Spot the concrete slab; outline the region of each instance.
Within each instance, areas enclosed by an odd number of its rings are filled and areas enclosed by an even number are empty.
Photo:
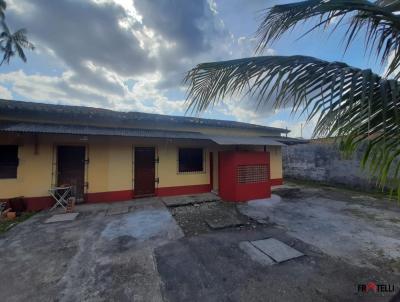
[[[270,257],[277,262],[281,262],[296,258],[304,255],[304,254],[280,241],[273,238],[255,241],[251,241],[251,244]]]
[[[198,194],[194,195],[187,195],[177,196],[163,197],[162,200],[166,206],[171,207],[183,206],[188,205],[200,203],[209,202],[219,201],[221,200],[218,196],[213,193],[209,192],[211,193]]]
[[[236,217],[230,213],[226,213],[226,214],[221,215],[217,218],[205,218],[205,221],[210,228],[215,229],[221,229],[225,228],[238,226],[243,225],[243,222]]]
[[[244,241],[239,243],[239,245],[240,249],[244,251],[252,260],[259,263],[264,266],[269,266],[275,264],[274,260],[267,255],[262,252],[248,241]]]
[[[129,212],[129,207],[127,206],[123,206],[125,207],[112,207],[107,210],[106,215],[107,216],[123,214],[125,214]]]
[[[58,214],[54,215],[49,218],[45,220],[45,223],[53,223],[58,222],[71,221],[75,220],[79,213],[66,213],[64,214]]]

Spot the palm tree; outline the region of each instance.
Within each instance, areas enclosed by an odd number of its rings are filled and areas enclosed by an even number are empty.
[[[5,0],[0,0],[0,18],[2,21],[5,17],[4,12],[5,11],[7,6]]]
[[[3,32],[0,33],[0,50],[4,53],[3,58],[0,64],[1,66],[5,62],[9,63],[10,59],[16,54],[26,63],[27,59],[23,49],[25,48],[32,50],[34,49],[34,45],[28,41],[26,34],[27,33],[26,29],[20,29],[14,33],[11,33],[8,27],[4,21],[2,21]]]
[[[292,30],[298,23],[306,21],[316,21],[315,25],[305,34],[319,28],[336,30],[341,25],[346,26],[345,41],[346,49],[359,35],[364,35],[366,51],[374,52],[382,63],[389,63],[385,76],[374,74],[370,69],[364,70],[338,62],[329,62],[306,56],[259,56],[234,60],[199,64],[188,73],[184,81],[189,84],[187,94],[188,108],[199,112],[211,107],[226,97],[239,93],[243,93],[254,98],[257,107],[270,102],[277,108],[291,107],[293,113],[307,114],[308,120],[318,117],[313,136],[329,136],[338,138],[344,151],[349,153],[366,144],[362,164],[364,168],[368,167],[371,174],[377,176],[380,185],[396,188],[400,200],[400,82],[400,14],[400,0],[380,0],[372,2],[364,0],[307,0],[295,3],[275,6],[263,12],[263,20],[257,31],[259,42],[256,51],[258,55],[271,43],[277,40],[286,32]]]
[[[4,52],[3,58],[0,63],[1,66],[5,62],[9,63],[10,59],[16,54],[25,62],[28,61],[24,52],[24,48],[32,50],[34,49],[34,45],[28,40],[26,35],[27,33],[26,29],[20,29],[14,33],[11,33],[5,21],[5,11],[7,7],[5,0],[0,0],[0,20],[3,30],[0,34],[0,51]]]

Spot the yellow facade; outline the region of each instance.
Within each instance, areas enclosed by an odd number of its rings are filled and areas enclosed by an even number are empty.
[[[0,179],[0,199],[23,196],[28,197],[40,197],[49,196],[48,191],[57,181],[57,156],[56,147],[60,145],[72,145],[85,146],[87,161],[85,172],[85,181],[88,183],[84,193],[95,193],[134,190],[134,147],[139,146],[150,146],[155,147],[159,161],[156,165],[156,178],[160,179],[156,187],[165,188],[182,186],[205,185],[210,184],[210,152],[213,152],[213,189],[218,191],[218,152],[229,149],[202,141],[179,141],[168,139],[139,139],[120,137],[108,137],[61,135],[34,135],[0,134],[0,145],[15,144],[19,146],[18,152],[19,162],[16,179]],[[204,172],[178,173],[178,148],[192,146],[202,147],[204,151]],[[266,149],[270,152],[271,179],[282,179],[282,163],[281,148],[277,146],[270,146]],[[258,131],[242,131],[230,130],[230,134],[239,135],[237,133],[249,135],[259,135]],[[218,135],[227,133],[227,129],[215,129],[212,133]],[[211,132],[207,128],[205,132]]]

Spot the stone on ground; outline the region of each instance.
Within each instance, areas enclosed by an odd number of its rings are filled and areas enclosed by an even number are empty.
[[[239,243],[239,247],[254,261],[260,263],[261,265],[268,266],[273,265],[275,262],[267,255],[262,252],[248,241],[244,241]]]
[[[163,197],[162,200],[167,207],[173,207],[182,206],[201,203],[208,202],[220,201],[220,198],[216,195],[212,193],[203,193],[205,194],[187,195],[177,196]]]
[[[304,255],[304,254],[293,248],[280,241],[273,238],[268,239],[253,241],[250,243],[277,262],[281,262],[296,258]]]
[[[243,225],[243,222],[238,218],[232,214],[227,212],[222,215],[218,217],[212,217],[205,218],[205,221],[210,228],[215,229],[221,229],[230,227],[234,227]]]

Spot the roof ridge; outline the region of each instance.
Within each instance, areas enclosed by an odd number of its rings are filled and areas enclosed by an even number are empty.
[[[237,121],[203,118],[190,116],[168,115],[135,111],[118,111],[104,108],[84,106],[59,104],[42,103],[36,102],[0,99],[0,120],[1,118],[1,112],[7,110],[9,114],[14,113],[19,110],[36,111],[43,114],[46,112],[53,111],[54,113],[61,114],[65,111],[71,112],[75,111],[76,114],[85,114],[91,117],[98,115],[99,118],[107,116],[117,118],[123,120],[133,120],[132,117],[136,120],[141,120],[143,121],[153,119],[168,122],[181,122],[196,125],[203,124],[204,126],[208,126],[232,128],[242,128],[268,130],[283,133],[290,132],[285,129]]]

